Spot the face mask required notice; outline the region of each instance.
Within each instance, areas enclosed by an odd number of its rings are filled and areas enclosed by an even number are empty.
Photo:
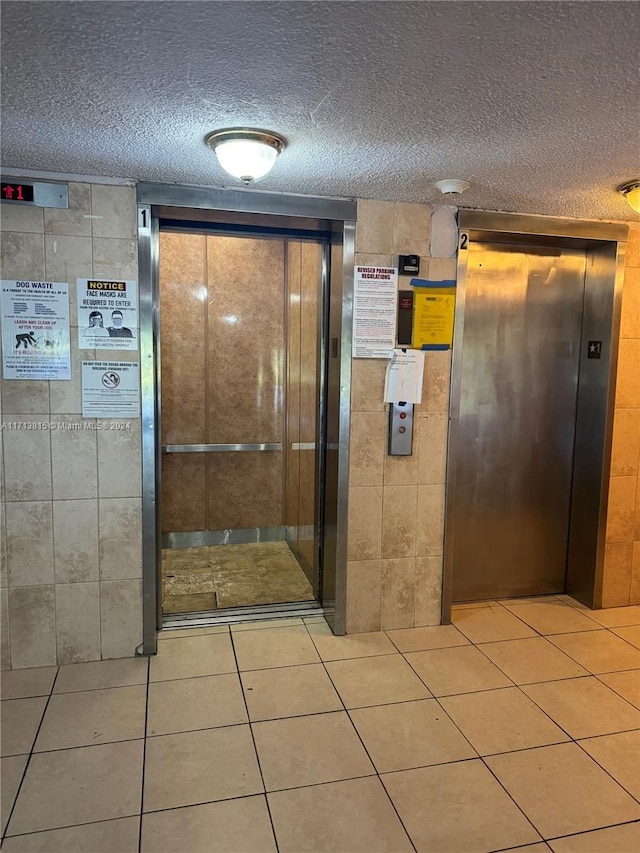
[[[120,281],[114,280],[79,279],[77,281],[78,325],[78,345],[80,349],[101,350],[99,349],[136,351],[138,347],[138,321],[137,282],[129,280]]]

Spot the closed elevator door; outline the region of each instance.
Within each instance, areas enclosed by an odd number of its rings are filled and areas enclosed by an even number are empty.
[[[455,464],[456,500],[453,512],[453,601],[460,601],[563,592],[565,587],[586,256],[580,250],[540,246],[473,243],[469,247],[463,339],[457,460]]]

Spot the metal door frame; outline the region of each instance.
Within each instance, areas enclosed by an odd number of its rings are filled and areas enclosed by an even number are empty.
[[[339,251],[340,263],[331,267],[329,280],[325,277],[323,292],[328,340],[337,341],[328,357],[323,381],[337,383],[333,398],[336,402],[327,413],[329,435],[338,438],[327,449],[332,454],[331,475],[336,487],[332,516],[336,519],[332,537],[333,597],[325,608],[325,617],[336,634],[344,634],[346,625],[346,572],[348,465],[350,413],[352,306],[356,203],[350,200],[159,184],[142,182],[137,185],[142,427],[143,621],[143,642],[139,650],[143,655],[157,652],[157,632],[162,626],[160,560],[160,490],[161,442],[159,432],[160,401],[158,375],[160,360],[159,315],[159,211],[192,211],[191,219],[200,222],[231,222],[261,229],[277,228],[326,233],[331,253]],[[329,361],[338,358],[337,370],[329,371]],[[328,401],[331,388],[327,386],[324,398]],[[341,307],[337,316],[335,311],[336,304]]]
[[[441,622],[446,625],[451,622],[456,495],[456,478],[468,257],[469,242],[510,243],[522,245],[555,245],[585,250],[587,263],[583,312],[581,354],[579,372],[567,573],[567,592],[592,608],[600,607],[605,541],[621,303],[628,226],[617,223],[586,222],[548,217],[461,210],[459,214],[459,245],[457,261],[457,290],[452,360],[448,439]],[[583,358],[584,342],[595,339],[603,340],[603,354],[600,361]]]

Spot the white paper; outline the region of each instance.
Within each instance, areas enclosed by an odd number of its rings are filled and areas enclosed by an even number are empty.
[[[458,231],[456,208],[447,206],[441,206],[436,208],[431,217],[430,256],[434,258],[451,258],[457,253]]]
[[[393,357],[387,367],[385,382],[384,401],[394,403],[404,402],[416,404],[421,402],[424,370],[424,352],[419,350],[405,350],[395,350]]]
[[[140,418],[140,396],[139,363],[133,362],[82,361],[82,416],[89,418]]]
[[[354,358],[392,358],[396,334],[397,292],[398,268],[361,266],[356,266],[354,274],[353,335],[352,353]]]
[[[69,283],[36,281],[2,280],[1,285],[3,370],[3,379],[42,380],[67,380],[71,378],[69,313]]]
[[[138,327],[137,282],[133,281],[77,278],[78,325],[78,345],[80,349],[98,350],[102,349],[135,351],[138,347]]]

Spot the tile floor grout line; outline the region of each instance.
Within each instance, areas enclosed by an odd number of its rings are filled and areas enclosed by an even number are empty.
[[[279,845],[267,792],[263,771],[256,743],[247,701],[243,684],[240,672],[233,634],[230,629],[229,633],[231,645],[236,667],[241,692],[244,704],[256,761],[260,775],[263,790],[262,794],[267,811],[272,832],[276,853],[279,851]]]
[[[551,836],[544,841],[553,841],[587,835],[606,829],[614,828],[623,826],[632,825],[639,823],[638,819],[637,818],[615,823],[609,824],[575,833],[571,833],[555,836]],[[625,853],[625,851],[617,851],[617,853]]]
[[[75,749],[86,749],[123,743],[131,743],[144,740],[144,735],[137,737],[105,741],[100,743],[82,744],[71,746],[67,746],[44,750],[34,751],[34,755],[49,755],[58,752],[66,752]]]
[[[494,662],[489,659],[487,655],[481,652],[484,658],[488,660],[490,664],[496,668],[498,672],[510,681],[511,685],[505,685],[507,686],[517,686],[513,680],[497,666]],[[422,678],[415,668],[407,658],[407,654],[402,653],[405,660],[432,693],[433,693],[426,680]],[[486,688],[473,691],[466,691],[469,692],[486,692],[492,690],[502,689],[506,686],[502,685],[498,687]],[[470,642],[471,648],[474,648],[480,651],[474,643]],[[464,695],[462,694],[444,694],[440,698],[445,698],[445,695]],[[439,698],[434,696],[434,698]]]
[[[582,751],[586,756],[590,759],[602,770],[623,790],[640,806],[640,794],[637,796],[634,794],[618,779],[592,755],[584,748],[579,740],[574,740],[574,742]],[[603,735],[599,737],[614,737],[620,734],[625,734],[629,732],[616,732],[609,735]],[[586,740],[591,738],[584,738],[580,740]]]
[[[24,832],[8,835],[2,840],[17,838],[22,838],[40,834],[59,831],[77,828],[75,827],[91,826],[103,823],[109,823],[121,820],[127,820],[132,818],[141,817],[137,812],[136,813],[107,818],[102,818],[98,820],[85,821],[81,823],[69,824]],[[58,853],[58,851],[50,851],[50,853]]]
[[[350,714],[342,697],[327,668],[326,663],[329,663],[323,661],[325,672],[331,683],[339,699],[355,733],[360,742],[365,753],[374,771],[375,776],[378,780],[410,843],[413,849],[417,853],[417,849],[397,808],[385,786],[378,770]]]
[[[514,686],[518,687],[521,686],[517,684],[514,679],[511,678],[498,664],[491,660],[488,654],[481,648],[477,645],[475,645],[479,652],[503,674],[507,678],[512,682]],[[545,682],[531,682],[534,683],[547,683]],[[555,679],[558,680],[566,680],[564,679]],[[558,651],[563,652],[559,648]],[[584,676],[576,676],[579,677],[586,677]],[[581,666],[580,663],[576,665]],[[532,637],[528,639],[533,639]],[[585,669],[587,668],[582,667]]]
[[[80,690],[64,691],[59,691],[52,695],[56,697],[76,695],[82,693],[92,693],[107,690],[124,689],[134,687],[144,687],[146,683],[144,680],[135,684],[125,684],[113,685],[105,687],[92,687]]]
[[[537,682],[531,685],[522,685],[520,688],[524,696],[528,699],[559,728],[566,733],[569,738],[575,742],[580,738],[575,737],[546,711],[533,697],[528,695],[522,688],[528,686],[536,686],[540,684],[554,684],[558,681],[550,681],[548,682]],[[595,737],[606,736],[612,734],[617,734],[628,731],[636,731],[639,727],[634,727],[627,729],[617,730],[613,732],[607,732],[601,735],[591,735],[586,737]],[[588,676],[580,676],[579,679],[594,678],[590,675]],[[628,703],[633,710],[638,710],[630,703]],[[577,679],[562,679],[565,680],[579,680]],[[608,685],[601,683],[605,688]],[[619,697],[623,699],[624,697]]]
[[[460,732],[480,758],[484,757],[469,739],[457,723],[449,714],[444,706],[439,700],[441,699],[454,698],[458,696],[473,695],[479,693],[487,693],[506,689],[510,690],[514,688],[528,700],[538,707],[541,712],[562,732],[571,739],[571,735],[567,732],[541,708],[522,690],[520,686],[514,683],[512,687],[510,686],[498,688],[492,688],[485,690],[472,691],[468,693],[460,694],[450,694],[437,697],[434,697],[443,711]],[[541,747],[527,747],[520,750],[510,750],[503,753],[493,753],[490,755],[499,754],[508,754],[509,752],[522,751]],[[416,673],[420,679],[422,677]],[[426,682],[422,680],[426,687]]]
[[[583,736],[574,738],[575,742],[578,743],[585,740],[591,740],[603,738],[610,737],[620,734],[624,734],[639,731],[640,733],[640,724],[631,728],[627,729],[616,730],[611,732],[607,732],[600,734]]]
[[[583,664],[567,651],[558,646],[551,640],[549,640],[553,646],[572,660],[578,665],[587,670],[592,675],[596,675],[599,674],[594,672],[588,667]],[[600,674],[610,674],[610,672],[627,671],[632,671],[638,667],[632,667],[628,670],[612,670]],[[590,631],[588,632],[579,632],[586,634],[593,634],[594,632]],[[567,636],[567,634],[562,635],[552,635],[555,636]],[[637,651],[639,651],[629,644],[626,645],[629,645]]]
[[[146,764],[147,732],[149,714],[150,662],[149,656],[147,659],[147,673],[145,697],[145,708],[143,729],[144,737],[142,756],[140,795],[139,824],[138,829],[138,853],[141,853],[142,845],[142,837],[143,827],[142,823],[143,817],[144,798],[145,786]]]
[[[535,637],[519,637],[501,640],[491,640],[477,641],[472,639],[465,632],[463,628],[458,626],[453,620],[453,614],[451,624],[452,624],[468,639],[470,643],[477,646],[481,642],[507,642],[519,639],[535,639]],[[532,631],[539,637],[544,636],[537,629],[527,623],[522,619],[514,614],[506,608],[502,608],[508,613],[509,613],[521,622],[523,626]]]
[[[13,801],[2,836],[2,842],[7,835],[11,821],[21,793],[27,773],[29,767],[34,753],[34,749],[48,709],[53,693],[54,687],[60,671],[60,667],[58,666],[51,685],[50,691],[43,709],[39,724],[34,735],[29,753]]]
[[[579,741],[615,736],[617,734],[621,734],[627,731],[634,732],[638,729],[637,728],[605,733],[597,735],[593,735],[579,738],[573,737],[567,732],[568,741],[550,744],[544,744],[537,746],[525,747],[521,749],[509,750],[505,752],[488,754],[485,756],[479,756],[461,760],[454,762],[441,762],[435,765],[422,765],[416,768],[407,768],[407,770],[411,770],[458,763],[480,759],[487,768],[487,760],[491,760],[494,756],[507,755],[516,752],[522,752],[534,749],[543,749],[548,747],[561,746],[565,743],[576,743],[581,749],[581,754],[586,754],[598,768],[602,770],[613,780],[615,784],[629,795],[635,802],[638,798],[633,796],[615,776],[600,765],[598,761],[589,754]],[[13,806],[7,822],[7,828],[5,831],[5,837],[15,808],[17,804],[27,771],[33,754],[45,754],[56,750],[47,750],[43,753],[34,753],[35,745],[41,729],[44,724],[47,714],[50,709],[50,704],[51,700],[54,695],[73,695],[79,692],[90,692],[88,691],[69,691],[68,693],[54,694],[55,685],[62,669],[58,668],[51,686],[48,697],[16,697],[17,700],[24,699],[34,699],[47,698],[38,729],[34,738],[22,775],[14,800]],[[553,684],[557,682],[568,680],[574,680],[588,678],[594,678],[601,684],[611,690],[612,695],[618,696],[635,710],[640,710],[631,702],[608,685],[602,681],[602,676],[610,674],[635,672],[635,668],[630,670],[614,670],[609,673],[592,673],[588,672],[584,675],[552,680],[553,681],[531,682],[523,685],[517,684],[513,684],[522,694],[540,710],[557,726],[560,731],[564,731],[560,725],[542,708],[529,696],[525,692],[523,688],[537,684]],[[344,710],[351,721],[353,727],[355,728],[351,715],[353,711],[365,710],[366,708],[385,707],[395,704],[404,704],[413,701],[426,701],[430,698],[434,698],[438,703],[447,717],[449,716],[446,710],[442,705],[442,701],[457,696],[472,695],[476,693],[487,692],[491,692],[502,689],[512,689],[508,685],[507,687],[493,688],[486,690],[476,690],[461,694],[449,694],[445,696],[429,696],[423,699],[415,699],[401,700],[401,703],[396,702],[378,703],[377,705],[361,706],[358,708],[347,709],[343,700],[338,691],[336,691]],[[305,666],[322,664],[329,681],[333,684],[331,677],[327,670],[328,665],[333,664],[338,664],[342,661],[346,662],[349,661],[364,661],[378,657],[389,657],[393,654],[398,654],[405,659],[405,663],[409,663],[406,656],[414,653],[413,651],[404,653],[399,650],[381,655],[366,655],[353,658],[340,658],[333,661],[325,661],[321,659],[307,664],[295,664],[291,666]],[[151,682],[149,673],[150,667],[147,661],[147,677],[146,681],[147,705],[145,712],[148,715],[148,700],[150,687],[151,683],[161,684],[187,679],[168,679],[157,682]],[[242,673],[237,671],[233,673],[217,673],[209,677],[216,677],[216,675],[233,674],[241,680],[243,673],[249,674],[252,672],[268,672],[273,669],[276,672],[284,667],[268,667],[262,670],[247,670]],[[299,785],[292,788],[278,789],[281,791],[289,791],[329,784],[334,784],[334,781],[315,783],[312,785]],[[350,779],[354,779],[373,778],[375,775],[382,783],[388,798],[389,796],[383,783],[381,773],[377,772],[375,765],[371,762],[376,772],[365,776],[350,777]],[[571,837],[580,835],[587,835],[609,827],[596,827],[596,828],[581,832],[573,832],[561,837]],[[304,716],[312,716],[329,713],[335,713],[335,711],[320,711],[313,714],[303,714],[292,717],[280,717],[272,718],[275,722],[279,719],[295,719]],[[259,793],[258,796],[265,796],[268,809],[268,798],[261,769],[254,738],[254,749],[260,770],[263,783],[264,793]],[[132,815],[130,816],[120,816],[116,818],[109,818],[98,821],[89,821],[88,824],[98,823],[115,820],[119,820],[130,817],[135,817],[139,815]],[[256,796],[254,793],[240,797],[226,798],[222,800],[214,800],[209,802],[226,802],[230,800],[243,799]],[[185,806],[178,806],[171,809],[162,809],[152,810],[155,812],[161,812],[174,810],[180,808],[187,808],[196,804],[185,804]],[[634,823],[637,821],[624,821],[626,822],[609,824],[608,826],[613,827]],[[34,832],[38,833],[62,829],[65,827],[56,827],[49,829],[37,830]],[[235,656],[235,647],[233,643],[234,632],[229,631],[217,632],[220,633],[225,633],[232,636],[232,646]],[[309,626],[305,624],[307,630],[307,634],[312,641],[314,648],[318,648],[317,647],[309,630]],[[244,723],[236,724],[231,723],[230,726],[218,726],[212,727],[215,729],[234,727]],[[428,688],[430,695],[431,692],[421,676],[409,665],[418,678]],[[387,640],[397,649],[394,642],[388,636],[386,632],[382,632],[382,636],[386,636]],[[146,749],[146,741],[148,737],[159,737],[163,735],[147,735],[145,726],[145,744],[144,749]],[[499,848],[502,850],[525,848],[530,845],[518,845],[518,848]],[[270,722],[271,720],[257,721],[251,721],[249,718],[248,722],[251,727],[253,723],[264,722]],[[248,717],[248,708],[246,702],[246,695],[243,688],[243,697],[245,701],[245,708]],[[453,719],[452,721],[455,727],[460,731],[465,740],[468,740],[464,734],[459,728]],[[592,633],[592,631],[578,632],[561,632],[561,634],[567,635],[567,633]],[[599,626],[613,635],[612,629],[605,626]],[[388,771],[386,775],[390,773],[398,773],[407,772],[404,770]],[[439,649],[430,648],[423,650],[414,650],[417,651],[438,651]],[[90,744],[86,746],[94,746],[105,745],[112,742],[108,741],[103,744]],[[369,755],[361,737],[360,739],[366,754]],[[116,687],[128,686],[132,687],[142,685],[116,685]],[[139,832],[139,840],[141,837],[141,833],[142,825],[140,821]],[[446,646],[443,648],[460,648],[460,646]],[[143,760],[143,773],[142,778],[144,786],[144,757]],[[478,646],[484,644],[476,644],[471,642],[466,644]],[[30,835],[35,833],[20,833],[20,835]],[[94,688],[94,690],[102,690],[110,688]],[[275,829],[272,822],[272,829],[275,838]],[[165,733],[169,735],[174,734],[180,734],[180,731],[175,733]],[[70,826],[78,826],[87,824],[73,824]],[[235,632],[236,636],[245,632]],[[471,745],[473,751],[477,752],[472,744]],[[392,801],[392,803],[397,815],[398,813]],[[207,677],[209,676],[190,676],[193,677]],[[199,729],[193,729],[189,731],[199,731]],[[68,747],[65,749],[72,749],[77,747]],[[564,654],[566,654],[562,649],[558,649]],[[359,733],[356,728],[356,733],[359,738]],[[348,779],[335,781],[350,781]],[[498,783],[504,787],[498,778]],[[115,741],[115,743],[120,742],[128,742],[126,741]],[[144,804],[142,799],[141,810]],[[488,641],[491,642],[501,642],[499,641]],[[208,636],[206,634],[198,636]],[[511,680],[507,675],[507,680]],[[16,700],[6,700],[10,702]],[[547,843],[543,841],[538,843]],[[490,661],[495,666],[497,665]],[[400,819],[401,824],[404,825]],[[369,760],[371,761],[370,755]]]
[[[597,628],[578,632],[574,631],[568,632],[552,632],[542,633],[536,632],[537,636],[531,637],[520,637],[506,638],[495,640],[485,640],[474,642],[474,645],[482,645],[497,644],[511,642],[523,642],[536,639],[545,639],[551,642],[548,638],[553,637],[566,636],[570,634],[594,634],[599,632],[599,630],[606,631],[604,628],[598,629]]]
[[[480,759],[485,767],[504,791],[534,830],[544,842],[546,840],[543,833],[533,822],[528,816],[519,804],[487,763],[484,757],[480,755]]]
[[[612,673],[601,673],[594,676],[599,682],[610,689],[613,693],[621,698],[637,710],[640,711],[640,707],[639,707],[613,687],[603,680],[600,676],[605,675],[617,674],[617,671]],[[637,673],[640,679],[640,668],[638,669],[618,671],[622,673]]]

